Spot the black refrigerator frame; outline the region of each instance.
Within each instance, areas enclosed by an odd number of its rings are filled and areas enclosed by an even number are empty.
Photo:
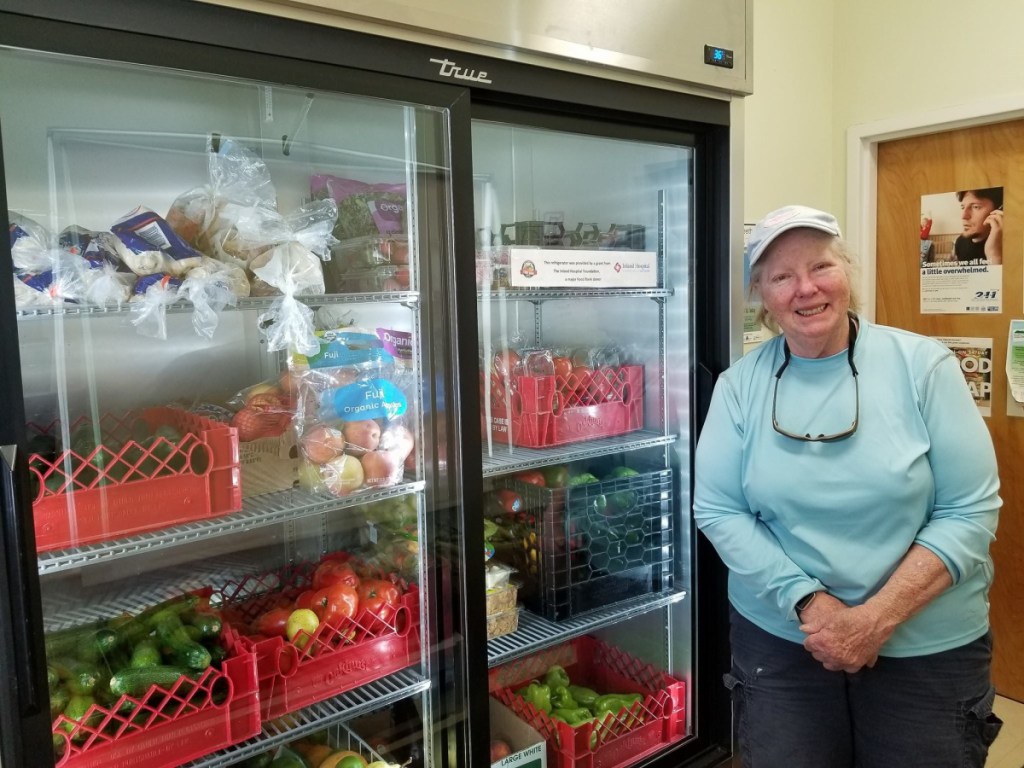
[[[730,363],[731,265],[730,226],[730,100],[676,92],[185,0],[0,0],[0,45],[289,84],[293,82],[349,93],[396,98],[450,109],[454,268],[450,275],[439,262],[429,266],[432,281],[446,281],[456,309],[450,323],[455,364],[438,368],[460,406],[446,409],[442,431],[459,436],[452,448],[460,452],[462,509],[481,509],[483,490],[477,465],[482,450],[476,420],[459,415],[478,413],[476,292],[470,123],[475,106],[543,115],[557,122],[560,116],[590,119],[616,133],[641,124],[694,136],[696,197],[693,246],[691,328],[693,343],[691,456],[717,375]],[[0,422],[0,728],[0,763],[11,766],[49,765],[51,724],[46,704],[45,661],[41,650],[42,620],[26,456],[17,328],[11,281],[0,281],[0,400],[14,419]],[[694,735],[645,764],[658,767],[719,765],[730,757],[732,731],[731,706],[720,676],[729,669],[728,628],[725,570],[710,544],[694,530],[692,622],[696,629],[693,673]],[[447,656],[435,660],[441,681],[434,694],[443,713],[445,696],[457,686],[469,687],[469,724],[488,720],[487,687],[468,683],[487,679],[486,617],[473,607],[484,604],[483,565],[483,553],[467,547],[467,559],[452,571],[452,612],[446,612],[435,594],[436,618],[462,637],[467,652],[460,665]],[[460,766],[488,765],[488,743],[481,729],[449,721],[444,732],[435,734],[435,756]],[[474,514],[454,522],[455,508],[436,515],[433,529],[460,530],[467,541],[483,540],[482,518]],[[437,61],[457,60],[465,72],[487,72],[485,80],[453,79]],[[6,184],[0,184],[0,221],[7,218]],[[9,264],[9,253],[0,253],[0,263]]]

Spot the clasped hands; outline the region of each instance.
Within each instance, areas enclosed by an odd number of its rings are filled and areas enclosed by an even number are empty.
[[[800,630],[807,635],[803,645],[827,670],[854,673],[865,667],[872,667],[877,660],[880,648],[893,632],[884,623],[877,609],[868,605],[848,606],[833,596],[821,592],[802,614]]]

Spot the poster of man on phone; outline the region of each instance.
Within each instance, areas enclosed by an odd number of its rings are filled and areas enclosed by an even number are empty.
[[[921,314],[1001,313],[1002,309],[1002,273],[1004,217],[1003,204],[1003,190],[1002,186],[965,189],[922,196],[920,226]]]

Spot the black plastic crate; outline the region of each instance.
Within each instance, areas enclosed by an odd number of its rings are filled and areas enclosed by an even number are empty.
[[[553,621],[571,618],[641,595],[668,592],[672,587],[673,562],[672,497],[672,470],[666,469],[554,490],[507,477],[496,481],[496,488],[515,491],[523,502],[517,513],[506,510],[492,517],[500,518],[500,532],[495,541],[495,558],[516,568],[522,602],[531,611]]]

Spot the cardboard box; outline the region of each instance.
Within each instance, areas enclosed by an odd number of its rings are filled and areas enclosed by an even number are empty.
[[[491,768],[547,768],[547,755],[546,744],[543,738],[533,727],[521,720],[507,706],[490,697],[490,726],[491,738],[504,740],[513,751],[510,755],[492,764]]]
[[[241,488],[242,498],[249,498],[267,493],[289,489],[298,484],[299,476],[300,459],[293,432],[289,429],[279,437],[263,438],[251,441],[239,443],[241,474]]]

